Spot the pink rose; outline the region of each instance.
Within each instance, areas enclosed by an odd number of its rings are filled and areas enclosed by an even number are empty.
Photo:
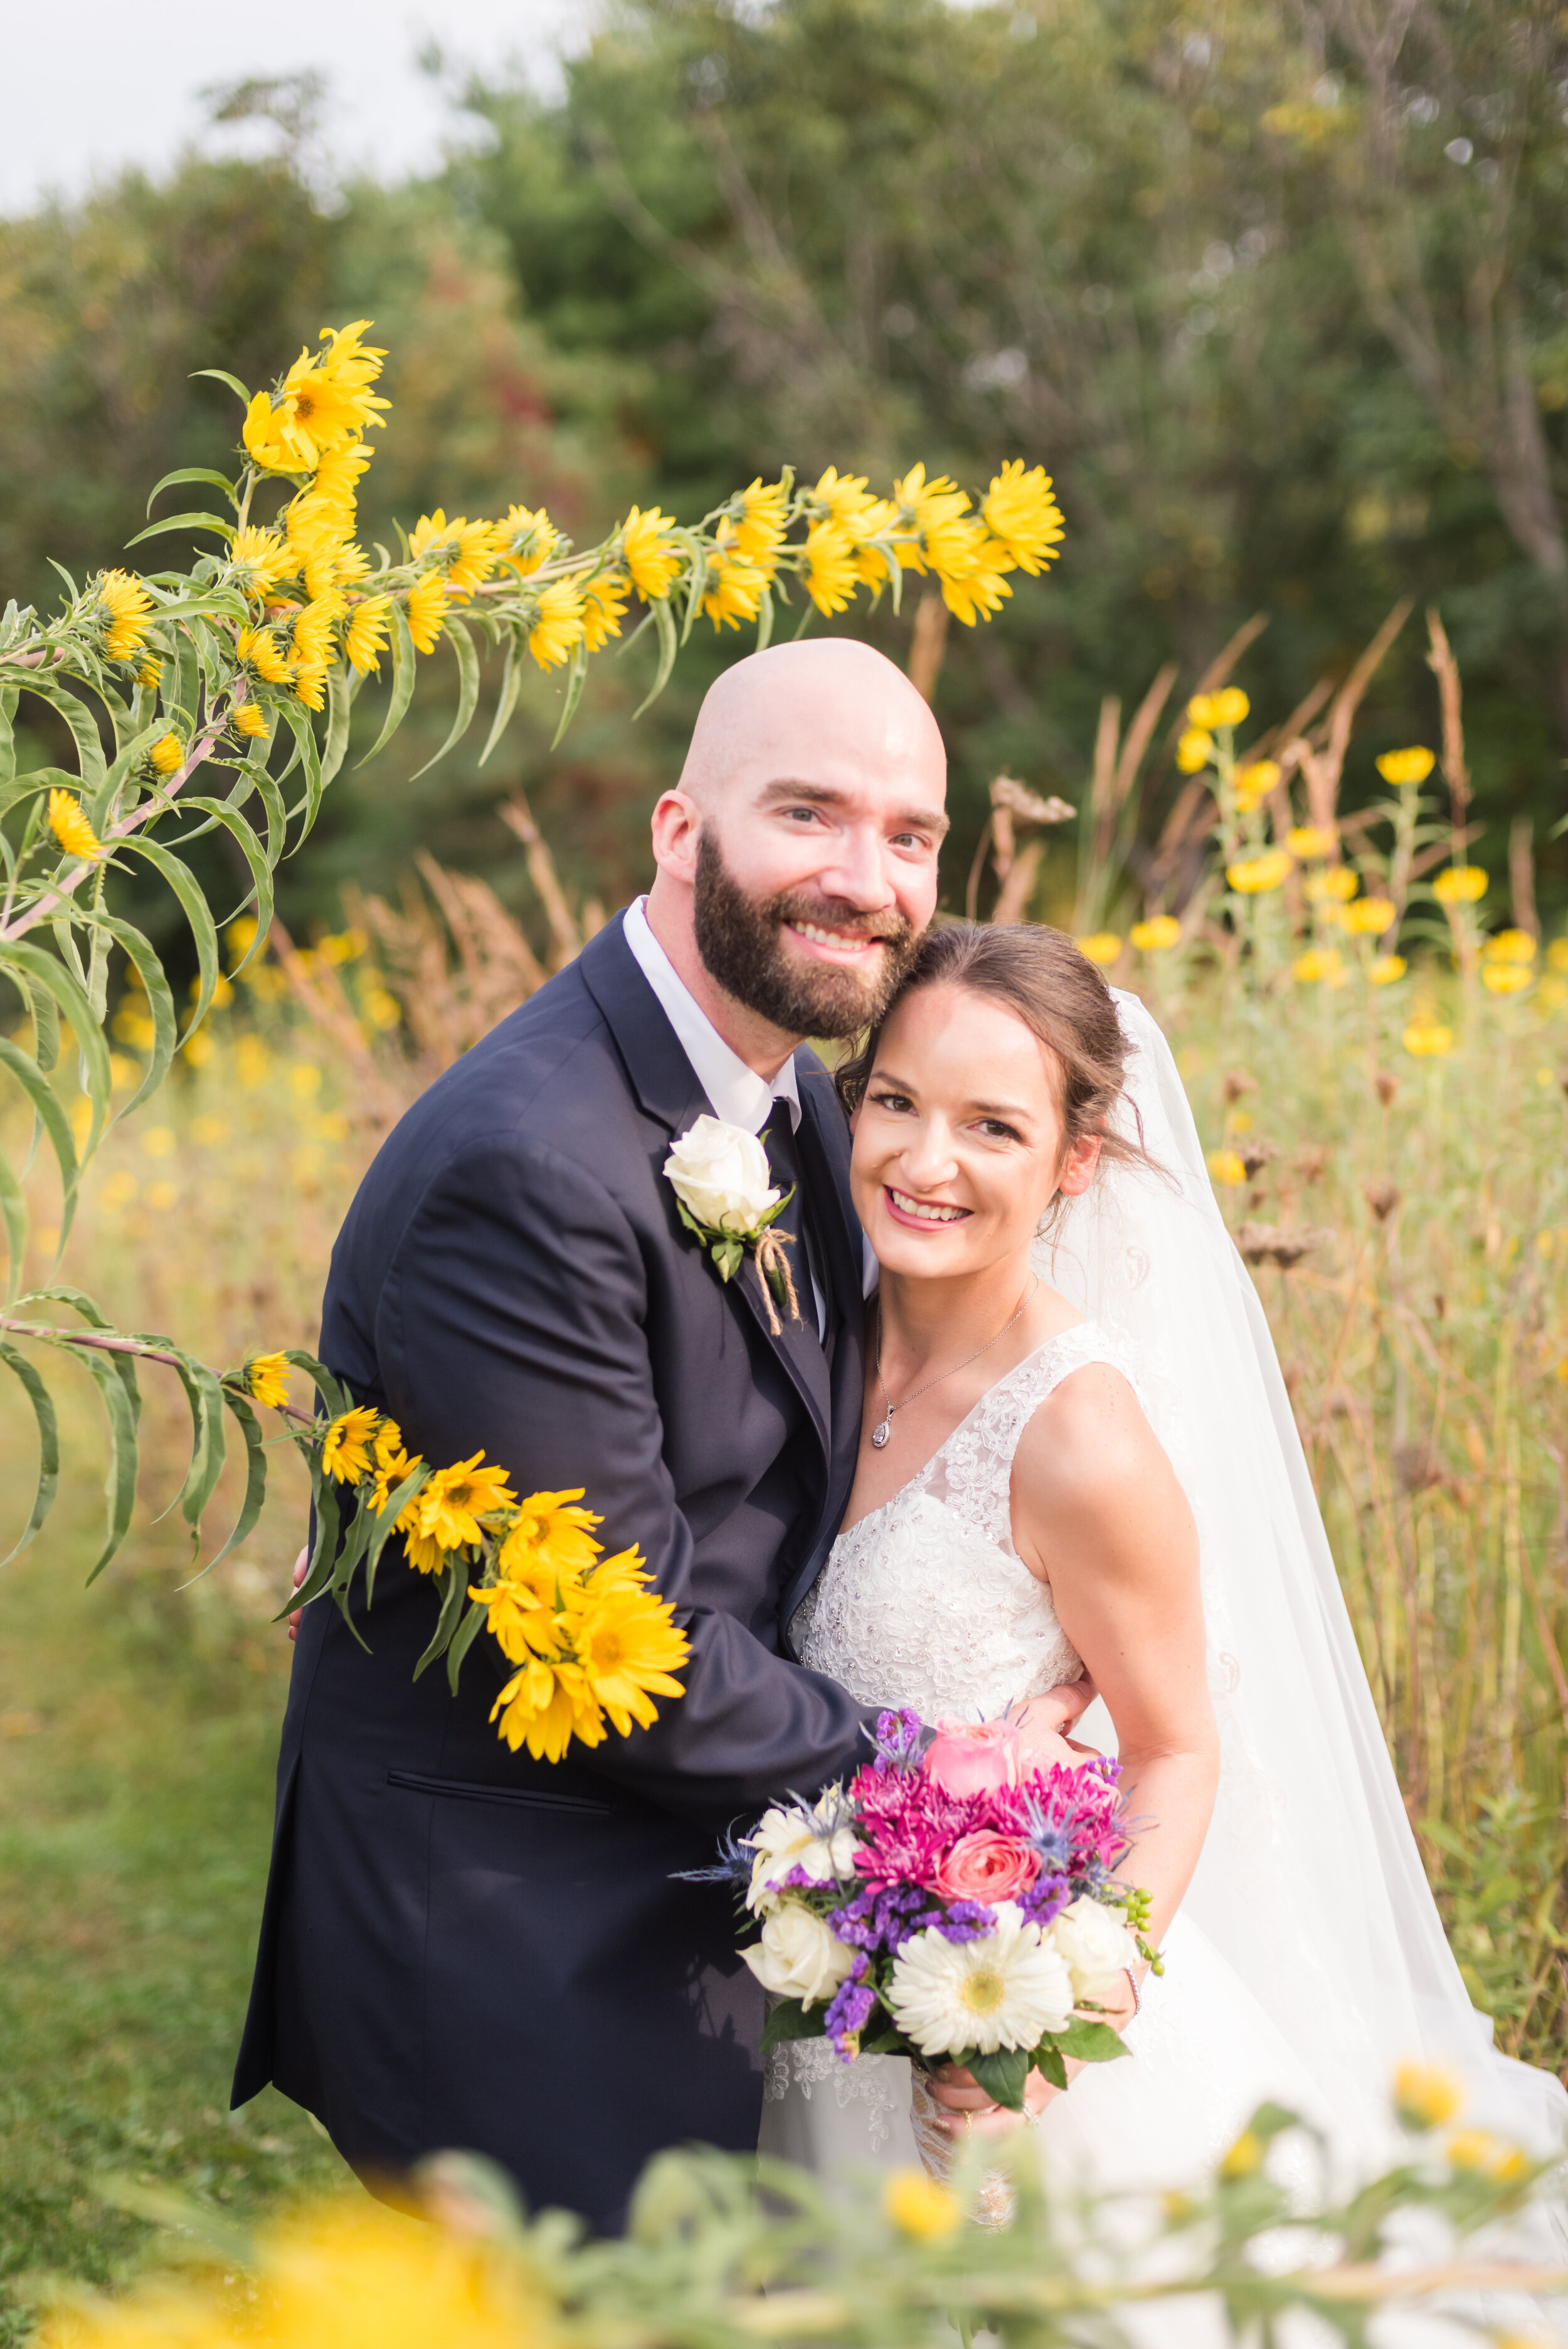
[[[1016,1837],[983,1828],[960,1837],[938,1864],[934,1884],[940,1897],[950,1902],[965,1900],[993,1904],[1016,1897],[1036,1880],[1039,1868],[1039,1857],[1030,1846]]]
[[[957,1799],[1015,1785],[1020,1777],[1020,1744],[1018,1729],[1003,1720],[974,1724],[944,1720],[938,1723],[936,1733],[923,1760],[925,1771],[943,1792]]]

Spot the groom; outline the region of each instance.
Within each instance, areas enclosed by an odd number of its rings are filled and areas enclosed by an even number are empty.
[[[657,1726],[545,1765],[508,1750],[487,1718],[506,1668],[488,1641],[470,1651],[455,1700],[440,1667],[412,1679],[436,1619],[431,1587],[388,1556],[358,1645],[332,1605],[312,1605],[301,1623],[282,1744],[272,1868],[233,2104],[272,2081],[318,2116],[358,2170],[387,2178],[441,2147],[478,2149],[505,2165],[533,2206],[562,2204],[612,2230],[647,2158],[686,2139],[751,2151],[760,2114],[760,1989],[738,1961],[729,1890],[672,1880],[712,1859],[715,1831],[789,1789],[810,1793],[864,1757],[866,1714],[840,1687],[790,1660],[785,1629],[830,1549],[852,1483],[862,1400],[864,1259],[848,1187],[849,1141],[826,1073],[801,1039],[854,1032],[886,1003],[934,909],[946,763],[936,723],[903,675],[864,646],[839,638],[774,648],[732,667],[705,699],[679,783],[654,810],[655,887],[427,1092],[382,1146],[334,1249],[320,1353],[356,1400],[393,1414],[409,1447],[441,1464],[486,1451],[519,1493],[582,1485],[612,1548],[638,1543],[692,1642],[684,1699],[662,1701]],[[675,1139],[705,1112],[765,1135],[775,1183],[797,1193],[783,1219],[800,1311],[775,1334],[750,1261],[727,1285],[682,1221],[663,1166]]]

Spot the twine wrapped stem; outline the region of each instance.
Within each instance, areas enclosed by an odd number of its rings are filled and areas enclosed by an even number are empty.
[[[788,1304],[789,1319],[799,1322],[801,1318],[787,1251],[795,1236],[769,1225],[757,1237],[754,1254],[771,1336],[779,1338],[782,1328],[774,1302],[774,1290],[776,1283]]]

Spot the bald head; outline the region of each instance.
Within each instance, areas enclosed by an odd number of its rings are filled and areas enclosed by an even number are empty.
[[[660,797],[652,823],[657,872],[646,917],[683,981],[726,1040],[761,1074],[770,1077],[800,1038],[848,1036],[881,1014],[935,909],[938,851],[944,833],[945,752],[927,704],[898,668],[878,653],[851,639],[829,638],[771,648],[737,662],[712,688],[703,703],[678,787]]]
[[[835,771],[904,778],[913,804],[940,819],[944,801],[946,765],[943,738],[927,704],[907,677],[882,654],[851,638],[822,638],[774,647],[739,660],[718,678],[703,700],[678,786],[707,814],[738,792],[743,794],[763,774],[803,781]]]

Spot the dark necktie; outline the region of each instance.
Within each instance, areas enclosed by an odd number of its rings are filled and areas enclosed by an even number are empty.
[[[803,1326],[814,1338],[821,1335],[816,1304],[817,1294],[821,1296],[830,1336],[832,1330],[832,1305],[823,1260],[809,1208],[789,1102],[776,1096],[769,1115],[765,1146],[774,1184],[782,1191],[793,1190],[794,1195],[776,1220],[776,1227],[791,1235],[795,1245],[789,1250]]]

